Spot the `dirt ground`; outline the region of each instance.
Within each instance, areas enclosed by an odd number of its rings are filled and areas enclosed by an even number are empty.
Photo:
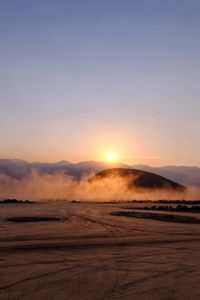
[[[1,204],[0,211],[0,300],[20,300],[24,299],[39,300],[105,300],[109,299],[146,300],[185,300],[200,299],[200,224],[187,224],[121,216],[110,215],[110,213],[125,210],[120,204],[49,202],[50,203],[19,204]],[[38,218],[33,222],[13,222],[5,220],[9,217],[57,217],[58,221],[49,220],[37,222]]]

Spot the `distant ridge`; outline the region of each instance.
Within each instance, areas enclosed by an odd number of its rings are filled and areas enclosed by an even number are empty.
[[[145,171],[159,175],[169,179],[173,181],[178,182],[183,185],[200,187],[200,167],[190,166],[169,166],[153,167],[145,165],[132,165],[132,166],[121,163],[110,163],[94,161],[85,161],[77,163],[72,163],[66,160],[62,160],[54,163],[42,162],[33,162],[33,163],[22,160],[16,159],[0,159],[0,175],[5,175],[9,177],[17,179],[21,179],[31,175],[33,170],[42,175],[48,174],[63,173],[61,174],[72,176],[77,179],[81,178],[82,176],[89,175],[97,173],[106,169],[115,168],[122,168],[137,169]]]

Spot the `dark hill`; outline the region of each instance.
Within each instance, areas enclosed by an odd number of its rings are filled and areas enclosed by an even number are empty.
[[[180,191],[184,191],[185,187],[173,181],[159,175],[145,171],[135,169],[119,168],[114,168],[112,169],[108,169],[100,172],[95,175],[91,180],[100,180],[104,178],[113,177],[120,177],[127,178],[127,183],[130,188],[133,187],[151,189],[170,189]]]

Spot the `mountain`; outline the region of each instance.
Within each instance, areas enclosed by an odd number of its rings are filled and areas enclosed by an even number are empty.
[[[200,168],[193,166],[172,166],[154,167],[143,165],[137,165],[129,166],[125,164],[117,163],[108,163],[104,162],[88,161],[80,162],[75,164],[68,161],[61,161],[53,163],[39,162],[34,162],[32,163],[21,160],[13,159],[0,159],[0,174],[4,174],[9,177],[17,179],[21,179],[31,175],[32,171],[36,171],[40,174],[54,174],[59,172],[68,175],[73,176],[78,179],[84,175],[88,175],[100,172],[100,171],[111,168],[128,168],[137,169],[150,172],[162,176],[179,183],[183,185],[191,186],[191,185],[200,187]]]
[[[110,166],[117,168],[124,167],[128,167],[127,165],[120,163],[108,163],[104,162],[90,161],[82,161],[84,162],[80,162],[74,165],[75,168],[78,169],[86,171],[92,173],[90,172],[95,172],[95,173],[101,170],[105,169],[110,168]]]
[[[136,169],[118,168],[111,168],[113,169],[108,169],[100,172],[91,178],[91,181],[98,181],[107,178],[123,178],[127,180],[127,185],[129,188],[136,187],[134,188],[157,189],[167,189],[179,191],[184,191],[185,187],[177,183],[162,176],[152,173],[149,172]]]
[[[96,173],[100,171],[109,168],[112,164],[112,167],[127,167],[127,165],[119,163],[111,163],[113,164],[103,162],[89,161],[80,162],[76,164],[71,163],[68,161],[61,161],[53,163],[44,162],[36,162],[30,163],[25,161],[19,160],[4,159],[0,159],[0,174],[4,174],[9,177],[17,179],[21,179],[30,176],[33,171],[35,171],[42,175],[49,174],[61,173],[67,175],[72,176],[78,179],[85,175],[88,175]]]
[[[0,159],[0,174],[3,174],[9,177],[11,177],[17,179],[21,179],[30,175],[31,173],[31,164],[27,162],[26,161],[13,159],[14,160],[6,159]]]
[[[154,167],[143,165],[135,165],[131,167],[133,168],[140,169],[146,171],[147,171],[166,177],[170,179],[178,182],[184,185],[200,187],[200,169],[199,167],[191,166],[170,166]]]

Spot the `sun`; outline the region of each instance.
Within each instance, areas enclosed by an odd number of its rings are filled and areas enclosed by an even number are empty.
[[[116,160],[116,155],[112,152],[108,152],[107,154],[106,152],[105,158],[106,156],[106,161],[111,162],[115,162]]]

